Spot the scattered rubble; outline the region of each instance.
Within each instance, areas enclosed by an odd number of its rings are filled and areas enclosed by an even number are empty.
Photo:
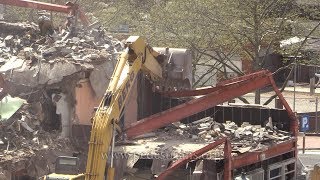
[[[30,29],[14,35],[5,32],[0,35],[0,72],[10,76],[10,83],[17,85],[23,85],[32,88],[36,88],[40,85],[50,85],[61,82],[65,77],[82,72],[86,72],[101,71],[105,66],[109,67],[109,71],[112,72],[116,57],[123,47],[123,43],[113,37],[105,35],[103,30],[98,29],[94,29],[87,31],[79,31],[75,37],[65,37],[69,33],[63,29],[59,34],[55,33],[52,37],[46,36],[40,36],[35,27],[31,26]],[[26,24],[9,24],[5,24],[7,29],[24,29]],[[107,73],[104,77],[105,80],[101,82],[102,78],[98,81],[106,87],[107,81]],[[93,87],[101,97],[101,91],[93,83]],[[89,79],[97,78],[94,76]],[[102,85],[96,85],[100,87]],[[16,92],[17,94],[22,92]]]
[[[40,125],[40,116],[34,109],[34,105],[24,104],[10,119],[10,121],[2,121],[1,125],[0,142],[0,167],[4,170],[13,173],[18,173],[19,171],[23,171],[31,177],[37,177],[50,172],[48,165],[52,164],[48,158],[50,151],[69,151],[73,153],[74,149],[69,139],[60,138],[60,132],[57,131],[53,132],[45,132]],[[52,162],[54,161],[55,157],[50,157]],[[2,102],[1,106],[6,105]],[[7,97],[2,100],[5,101]]]
[[[37,177],[49,172],[47,166],[36,163],[38,161],[43,162],[46,158],[45,153],[51,150],[72,152],[74,148],[72,143],[67,138],[68,132],[64,131],[64,126],[68,126],[70,122],[66,123],[62,119],[71,119],[75,121],[75,115],[63,114],[67,111],[74,113],[74,107],[76,103],[75,89],[81,79],[88,79],[97,97],[102,97],[114,67],[117,55],[124,47],[123,42],[106,35],[102,29],[93,29],[86,31],[79,31],[76,36],[70,36],[70,32],[63,30],[50,36],[41,36],[35,25],[5,23],[1,22],[0,29],[5,29],[0,36],[0,73],[5,73],[5,79],[9,89],[7,91],[11,96],[20,98],[25,100],[9,118],[8,123],[1,123],[0,146],[0,166],[5,170],[16,172],[24,168],[30,176]],[[210,116],[188,124],[175,123],[159,131],[144,136],[145,139],[136,142],[144,147],[122,147],[133,154],[144,154],[150,157],[147,153],[158,155],[170,155],[170,151],[176,153],[164,158],[178,159],[222,137],[230,137],[234,155],[265,148],[270,145],[282,142],[291,138],[290,133],[279,130],[272,126],[271,118],[266,126],[254,125],[245,122],[239,127],[236,123],[229,121],[222,123],[215,122]],[[213,150],[214,158],[222,156],[222,152],[218,150]],[[116,146],[116,152],[120,152],[121,146]],[[19,168],[12,170],[13,164]],[[5,102],[0,106],[8,106]]]
[[[117,144],[115,152],[117,153],[137,156],[137,155],[141,156],[134,159],[144,158],[159,159],[157,158],[166,159],[171,159],[173,160],[180,159],[216,140],[223,137],[227,137],[230,139],[232,148],[232,155],[236,156],[247,152],[251,152],[263,149],[267,149],[269,147],[291,139],[292,135],[288,132],[279,130],[275,127],[272,129],[267,126],[262,127],[261,125],[252,125],[247,122],[243,122],[240,128],[235,122],[227,121],[224,123],[218,123],[211,117],[207,117],[188,124],[184,124],[179,122],[168,126],[161,130],[156,131],[154,134],[150,134],[138,137],[132,142],[134,144],[124,146]],[[208,152],[203,156],[198,158],[213,159],[219,159],[223,158],[223,146],[219,146],[219,147]]]
[[[215,121],[211,117],[207,117],[189,124],[175,123],[174,122],[174,126],[167,127],[166,130],[169,138],[179,136],[191,138],[191,142],[197,142],[201,143],[212,142],[222,137],[228,137],[232,143],[233,151],[237,151],[240,153],[244,153],[248,151],[254,151],[268,146],[274,143],[278,143],[282,142],[291,138],[290,133],[284,131],[278,130],[275,128],[267,126],[263,127],[260,125],[252,125],[247,122],[243,122],[239,128],[235,122],[227,121],[224,123],[219,123]]]

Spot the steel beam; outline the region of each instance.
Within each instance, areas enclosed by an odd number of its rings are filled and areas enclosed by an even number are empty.
[[[215,148],[225,142],[224,151],[224,180],[228,180],[232,179],[232,170],[246,166],[252,164],[284,154],[291,151],[295,151],[295,145],[296,139],[290,140],[280,144],[275,145],[271,147],[264,151],[258,151],[246,153],[232,158],[231,152],[232,150],[230,141],[226,138],[222,138],[198,150],[179,160],[174,163],[166,170],[159,175],[157,179],[160,180],[164,180],[177,169],[185,164],[190,161],[196,159],[205,153]]]
[[[175,98],[182,97],[196,96],[205,95],[211,93],[220,89],[224,87],[224,86],[228,86],[233,84],[235,83],[239,83],[254,78],[254,77],[263,75],[268,73],[268,71],[264,70],[254,73],[250,74],[239,77],[237,77],[217,83],[217,86],[215,87],[206,87],[199,89],[192,90],[188,90],[174,91],[160,93],[163,95],[169,97],[177,97]]]
[[[268,149],[264,151],[258,151],[245,153],[245,154],[234,157],[233,158],[232,169],[235,169],[262,161],[279,155],[284,154],[291,151],[295,151],[296,147],[295,142],[296,144],[296,139],[294,139],[272,146],[268,147]]]
[[[254,77],[251,79],[238,83],[231,84],[231,85],[220,89],[203,97],[189,101],[189,102],[182,104],[165,111],[156,114],[143,119],[137,122],[132,124],[129,128],[125,129],[125,134],[126,132],[128,138],[132,138],[157,129],[165,126],[171,123],[176,122],[182,119],[215,106],[219,104],[234,98],[238,97],[255,90],[270,85],[270,81],[269,77],[273,74],[269,73],[263,75]]]
[[[224,173],[223,177],[224,175],[224,180],[228,180],[232,179],[232,150],[231,143],[229,139],[226,139],[224,149]]]
[[[190,161],[198,158],[205,153],[213,149],[227,141],[227,138],[222,138],[215,141],[216,142],[211,143],[204,147],[190,154],[183,158],[178,160],[175,162],[167,169],[158,176],[157,180],[165,180],[168,176],[174,172],[174,170],[175,170],[184,165]]]
[[[35,9],[52,11],[68,13],[70,12],[71,8],[70,6],[66,6],[62,5],[52,4],[43,2],[28,0],[0,0],[0,4],[15,6],[27,8],[31,8]]]
[[[220,87],[207,87],[199,89],[193,90],[184,90],[176,91],[164,92],[160,94],[167,97],[176,97],[174,98],[185,97],[196,96],[205,95],[211,93],[220,89],[222,87],[218,86]]]
[[[298,120],[296,116],[289,105],[280,91],[276,85],[274,80],[271,76],[270,78],[270,81],[273,88],[273,89],[279,98],[282,104],[285,108],[288,114],[290,119],[291,119],[290,126],[290,132],[292,132],[295,137],[298,135]]]
[[[294,137],[298,138],[297,137],[299,132],[299,122],[295,114],[292,110],[291,108],[285,99],[281,92],[277,87],[275,83],[273,78],[270,78],[270,81],[274,90],[276,93],[282,104],[285,108],[291,120],[290,123],[290,132],[293,133]],[[298,156],[297,143],[296,141],[294,146],[295,148],[295,157],[297,157]]]
[[[270,73],[269,72],[268,70],[262,70],[260,71],[259,71],[245,75],[239,77],[235,77],[227,80],[222,81],[217,83],[216,86],[220,86],[225,85],[230,83],[234,83],[247,80],[254,78],[256,76],[260,76],[266,74]]]

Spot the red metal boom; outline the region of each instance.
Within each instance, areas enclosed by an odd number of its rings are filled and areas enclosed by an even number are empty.
[[[184,165],[190,161],[198,158],[205,153],[217,147],[223,143],[227,142],[227,138],[221,138],[223,139],[219,139],[196,151],[183,158],[178,160],[172,164],[169,168],[160,174],[157,179],[159,180],[163,180],[167,177],[175,170]]]
[[[59,5],[42,2],[29,0],[0,0],[0,4],[8,5],[13,6],[29,8],[35,9],[52,11],[59,12],[68,13],[71,11],[71,7],[69,6]]]
[[[255,77],[256,76],[260,76],[268,73],[268,71],[264,70],[253,73],[239,77],[231,78],[233,79],[223,81],[218,83],[215,87],[206,87],[194,90],[185,90],[177,91],[165,92],[161,94],[168,97],[177,97],[175,98],[182,97],[196,96],[205,95],[211,93],[220,89],[224,86],[232,84],[238,83],[249,80]]]
[[[150,116],[132,124],[130,127],[125,130],[128,138],[132,138],[157,129],[165,126],[169,124],[180,120],[187,117],[215,106],[219,104],[253,91],[260,88],[270,85],[272,86],[282,102],[286,109],[292,121],[291,126],[291,130],[295,135],[297,132],[297,120],[294,114],[289,106],[276,86],[273,80],[271,72],[266,71],[256,72],[254,76],[248,74],[246,78],[236,78],[232,81],[231,79],[229,83],[218,88],[209,89],[210,93],[203,97],[196,99],[190,101],[154,115]]]
[[[0,0],[0,4],[8,5],[13,6],[28,8],[43,10],[59,12],[66,13],[70,13],[74,15],[74,12],[79,12],[79,15],[81,20],[85,26],[88,26],[89,25],[89,21],[85,14],[79,7],[77,4],[66,5],[60,5],[42,2],[29,0]]]

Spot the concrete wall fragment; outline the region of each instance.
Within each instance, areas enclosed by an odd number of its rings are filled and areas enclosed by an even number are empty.
[[[38,66],[34,68],[28,68],[23,66],[23,67],[19,69],[14,71],[12,74],[12,80],[10,80],[16,84],[22,84],[31,87],[36,87],[40,85],[46,84],[50,85],[51,84],[62,82],[63,78],[84,70],[84,68],[75,64],[63,62],[59,62],[52,64],[46,63],[42,63],[41,66],[42,67]],[[10,70],[6,72],[6,73],[10,73]],[[13,61],[14,64],[17,61]]]
[[[90,79],[82,79],[78,84],[75,91],[76,104],[75,107],[76,118],[73,124],[90,125],[91,125],[91,118],[93,117],[94,113],[94,107],[97,107],[99,104],[101,99],[96,96],[94,91],[89,80]]]
[[[107,61],[102,64],[98,66],[96,66],[90,74],[89,80],[90,78],[91,85],[97,97],[102,98],[107,88],[111,77],[114,70],[114,67],[116,62],[112,61]]]
[[[138,96],[138,92],[137,79],[132,86],[132,89],[128,97],[128,101],[125,107],[124,112],[125,110],[124,124],[123,124],[125,128],[130,126],[130,125],[138,120],[138,104],[137,100]]]

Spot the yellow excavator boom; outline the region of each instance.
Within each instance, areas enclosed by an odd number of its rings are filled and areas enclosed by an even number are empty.
[[[148,46],[140,36],[131,36],[127,39],[125,52],[121,55],[118,61],[108,87],[104,97],[100,104],[94,117],[89,144],[89,148],[86,168],[85,179],[90,180],[100,180],[104,179],[107,160],[110,158],[108,154],[112,143],[112,139],[115,127],[118,124],[121,114],[121,112],[125,105],[130,91],[138,74],[141,70],[150,75],[153,80],[162,79],[162,69],[156,58],[161,55]],[[108,170],[108,180],[113,180],[114,173],[114,169],[111,165]],[[127,73],[123,81],[119,80],[123,73]],[[126,65],[130,64],[128,73],[124,71]]]

